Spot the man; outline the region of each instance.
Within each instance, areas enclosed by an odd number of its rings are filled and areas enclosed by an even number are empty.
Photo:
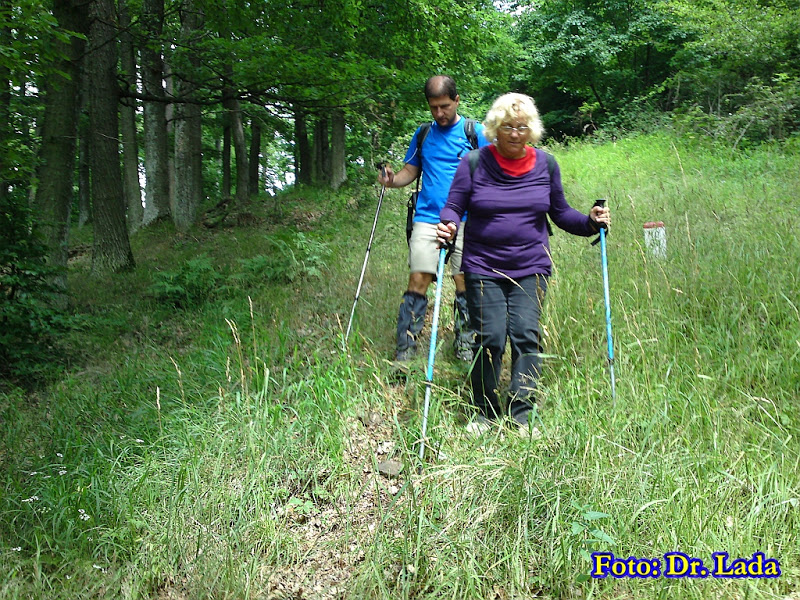
[[[459,162],[473,147],[465,130],[465,119],[458,114],[459,97],[454,80],[450,76],[436,75],[426,81],[424,92],[434,121],[424,138],[421,148],[421,158],[418,149],[418,140],[422,127],[417,129],[411,141],[401,170],[395,174],[389,166],[378,177],[379,184],[392,188],[403,187],[415,181],[422,170],[422,186],[417,202],[412,232],[409,243],[409,263],[410,273],[407,290],[403,296],[398,315],[396,361],[408,361],[417,353],[417,339],[423,327],[427,304],[426,293],[435,276],[438,264],[439,248],[437,233],[440,212],[445,205],[450,185]],[[463,235],[457,238],[456,247],[449,262],[456,288],[454,307],[455,351],[459,359],[472,362],[472,333],[469,329],[464,277],[460,271]],[[478,146],[489,145],[483,134],[483,125],[474,123]]]

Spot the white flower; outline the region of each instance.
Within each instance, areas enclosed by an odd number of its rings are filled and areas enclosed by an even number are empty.
[[[56,456],[59,458],[63,458],[63,454],[61,453],[56,453]]]
[[[23,502],[30,503],[39,500],[39,497],[35,495],[34,495],[29,498],[23,500]]]
[[[11,551],[20,552],[21,552],[22,548],[20,547],[15,547],[11,549],[13,550]]]
[[[66,470],[65,470],[61,470],[57,473],[62,476],[68,473],[67,472]]]

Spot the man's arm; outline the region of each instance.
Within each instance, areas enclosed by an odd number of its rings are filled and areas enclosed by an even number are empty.
[[[385,176],[379,172],[378,179],[378,183],[389,188],[399,188],[407,185],[415,180],[420,171],[419,167],[406,163],[402,169],[397,174],[393,173],[391,166],[386,165],[385,170]]]

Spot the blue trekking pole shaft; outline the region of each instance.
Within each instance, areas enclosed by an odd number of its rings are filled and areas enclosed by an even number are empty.
[[[421,461],[424,457],[426,436],[433,376],[433,372],[437,338],[440,306],[441,302],[442,286],[444,267],[447,255],[447,247],[443,246],[440,250],[437,272],[437,278],[430,344],[428,358],[428,362],[426,374],[426,387],[423,412],[422,429],[420,442],[419,455]]]
[[[601,224],[599,234],[601,250],[602,272],[603,278],[605,309],[607,339],[608,353],[608,361],[611,385],[612,401],[615,401],[615,387],[614,356],[611,317],[607,254],[606,237],[606,228],[605,224]],[[595,206],[604,206],[605,200],[602,199],[595,202]]]
[[[349,338],[357,302],[358,302],[361,289],[374,237],[383,199],[385,194],[386,186],[384,185],[381,190],[371,232],[369,238],[365,256],[357,288],[353,305],[351,311],[345,337],[345,345]],[[381,171],[385,176],[385,168],[381,164]]]

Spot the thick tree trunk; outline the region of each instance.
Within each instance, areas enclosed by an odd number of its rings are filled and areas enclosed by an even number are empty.
[[[163,85],[163,64],[161,51],[145,45],[141,50],[142,60],[142,81],[144,94],[158,99],[144,102],[144,108],[145,194],[144,225],[169,215],[168,139],[167,134],[165,95]],[[163,30],[164,0],[144,0],[143,7],[142,25],[149,38],[153,40],[159,39]]]
[[[259,180],[259,172],[261,148],[261,124],[257,119],[253,119],[251,125],[251,138],[249,164],[249,190],[251,195],[255,195],[260,191]]]
[[[235,200],[237,204],[245,204],[249,199],[248,181],[249,177],[246,141],[245,139],[242,115],[240,104],[233,94],[233,91],[228,89],[223,92],[223,106],[229,116],[236,168],[236,185]]]
[[[79,61],[84,52],[85,41],[73,36],[69,42],[58,40],[53,42],[59,59],[55,65],[54,73],[45,80],[45,108],[42,126],[42,139],[40,147],[37,174],[38,184],[36,188],[34,204],[38,213],[38,219],[48,250],[49,265],[67,269],[69,219],[73,196],[73,171],[74,173],[79,101],[80,69]],[[80,0],[54,0],[53,13],[61,30],[87,34],[88,14],[85,3]],[[54,277],[53,283],[64,293],[67,287],[66,272],[62,272]],[[62,305],[66,305],[67,299],[65,295],[61,298]]]
[[[332,189],[337,190],[347,180],[346,161],[346,149],[345,145],[346,127],[344,112],[341,110],[335,110],[332,116],[331,139],[331,149],[330,156],[331,172],[330,181]]]
[[[94,211],[94,242],[92,260],[92,271],[98,274],[114,272],[133,267],[134,263],[126,226],[124,197],[119,157],[119,137],[117,66],[118,51],[115,42],[116,34],[114,5],[113,0],[93,0],[90,5],[89,59],[90,94],[89,98],[91,139],[92,202]]]
[[[172,213],[174,224],[179,231],[186,231],[194,224],[199,206],[202,200],[202,177],[201,110],[199,105],[188,103],[177,104],[175,111],[175,198]],[[185,0],[181,14],[183,43],[191,47],[202,26],[202,14],[198,13],[192,0]],[[194,89],[188,82],[176,84],[177,96],[190,97]],[[189,62],[193,68],[200,68],[200,57],[195,51],[190,55]]]
[[[175,176],[174,147],[170,149],[170,140],[174,140],[174,124],[175,112],[173,103],[168,103],[165,107],[165,113],[167,140],[167,160],[168,194],[168,205],[171,212],[175,202],[174,194]],[[164,70],[164,80],[166,88],[166,93],[169,98],[174,97],[174,82],[170,65],[165,55],[163,62]]]
[[[143,210],[138,169],[138,146],[136,134],[136,101],[132,98],[124,98],[120,110],[123,162],[125,201],[127,213],[127,226],[130,233],[136,232],[142,224],[143,216]],[[129,30],[130,26],[130,18],[127,0],[119,0],[120,29],[120,45],[122,72],[123,78],[129,91],[135,91],[137,83],[136,63],[132,37]]]
[[[294,114],[294,127],[295,141],[294,150],[295,172],[296,182],[300,184],[310,184],[312,180],[311,177],[311,148],[309,144],[305,111],[299,107],[295,107]]]
[[[80,87],[80,103],[78,127],[78,212],[78,226],[82,227],[90,223],[92,219],[91,208],[90,140],[89,119],[89,84],[88,61],[84,60],[81,64]]]
[[[312,165],[312,180],[315,185],[324,186],[328,185],[330,181],[330,168],[328,120],[327,115],[322,114],[318,119],[315,125],[314,131],[313,144],[314,157]]]
[[[231,198],[231,191],[232,187],[231,182],[231,132],[230,119],[228,114],[223,114],[223,135],[221,159],[222,161],[222,183],[221,194],[223,199],[227,199]]]

